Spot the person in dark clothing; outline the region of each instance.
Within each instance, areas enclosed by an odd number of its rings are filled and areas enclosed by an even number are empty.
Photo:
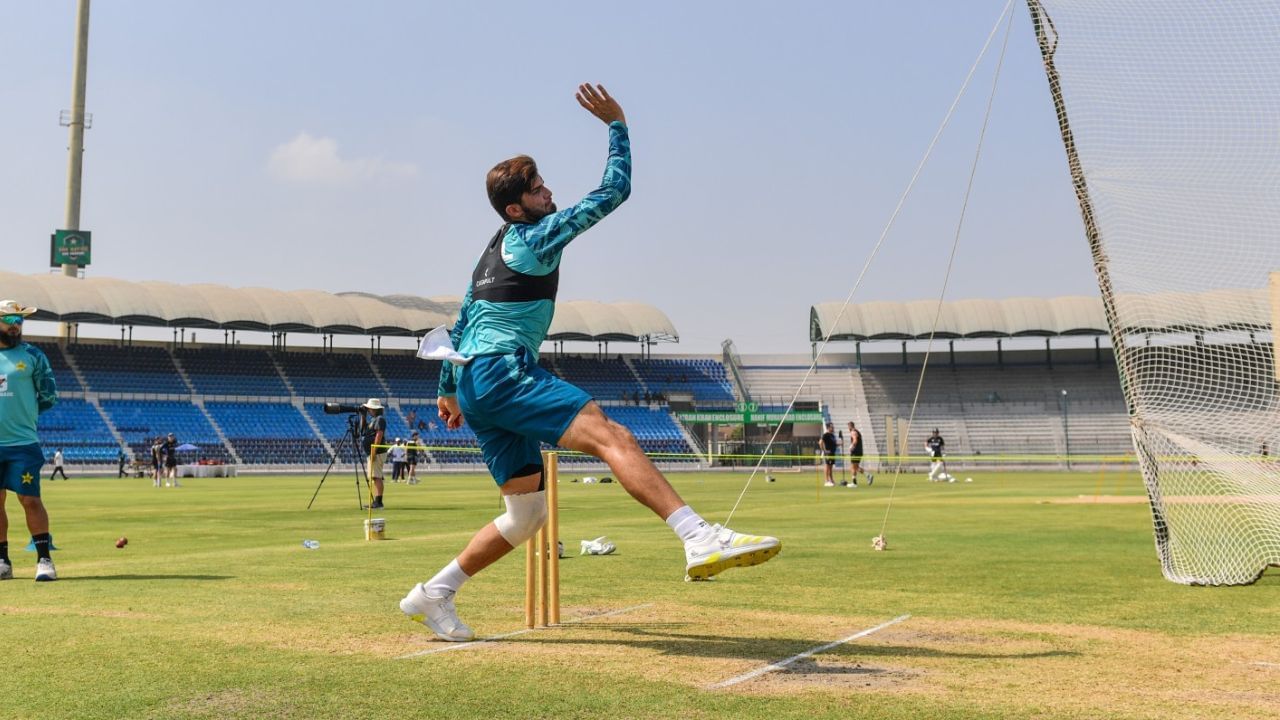
[[[833,423],[826,423],[826,430],[821,437],[819,441],[818,446],[823,456],[825,468],[825,480],[824,484],[827,486],[834,486],[833,469],[835,464],[838,451],[838,445]]]

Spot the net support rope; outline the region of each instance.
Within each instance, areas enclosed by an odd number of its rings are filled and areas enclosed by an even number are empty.
[[[986,55],[1002,23],[1010,12],[1014,0],[1008,0],[989,33],[980,51],[968,71],[961,86],[910,179],[853,285],[831,324],[834,328],[839,323],[881,249],[928,162],[939,140],[952,119],[959,104],[965,95],[976,72]],[[792,398],[789,402],[745,483],[743,488],[725,519],[723,524],[728,525],[764,463],[782,428],[817,366],[832,336],[829,332],[819,345],[811,363]]]
[[[988,126],[1014,18],[1013,14],[1009,13],[1002,48],[993,76],[992,85],[969,174],[963,201],[938,298],[925,352],[910,410],[905,435],[910,439],[915,416],[930,358],[937,326],[948,287],[958,249],[968,205],[972,192]],[[897,483],[900,477],[903,463],[902,452],[896,463],[879,537],[883,538],[889,519]]]

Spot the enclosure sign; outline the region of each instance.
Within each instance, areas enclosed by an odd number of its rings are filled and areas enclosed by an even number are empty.
[[[57,267],[67,264],[86,266],[90,263],[91,251],[91,232],[80,230],[56,230],[51,239],[51,267]]]
[[[676,413],[677,417],[685,423],[746,424],[755,423],[763,423],[776,424],[783,421],[784,415],[783,411],[757,412],[707,411],[681,411]],[[785,416],[788,423],[812,423],[821,424],[823,420],[822,412],[815,410],[794,410]]]

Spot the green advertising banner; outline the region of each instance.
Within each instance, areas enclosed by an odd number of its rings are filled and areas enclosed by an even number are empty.
[[[83,267],[90,264],[91,252],[91,232],[80,230],[56,230],[55,234],[51,236],[51,267],[59,267],[65,264],[77,265]]]
[[[740,424],[761,423],[777,424],[783,420],[784,413],[780,411],[761,412],[705,411],[679,411],[674,414],[683,422],[690,423]],[[786,417],[786,421],[792,423],[809,423],[820,424],[824,421],[821,411],[811,410],[794,410]]]

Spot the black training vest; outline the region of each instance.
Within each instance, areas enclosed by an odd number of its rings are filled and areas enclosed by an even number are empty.
[[[472,300],[483,300],[491,302],[524,302],[540,300],[555,301],[558,288],[559,266],[549,274],[540,276],[521,273],[508,267],[502,257],[503,239],[511,224],[504,224],[488,244],[473,273],[472,284]]]

